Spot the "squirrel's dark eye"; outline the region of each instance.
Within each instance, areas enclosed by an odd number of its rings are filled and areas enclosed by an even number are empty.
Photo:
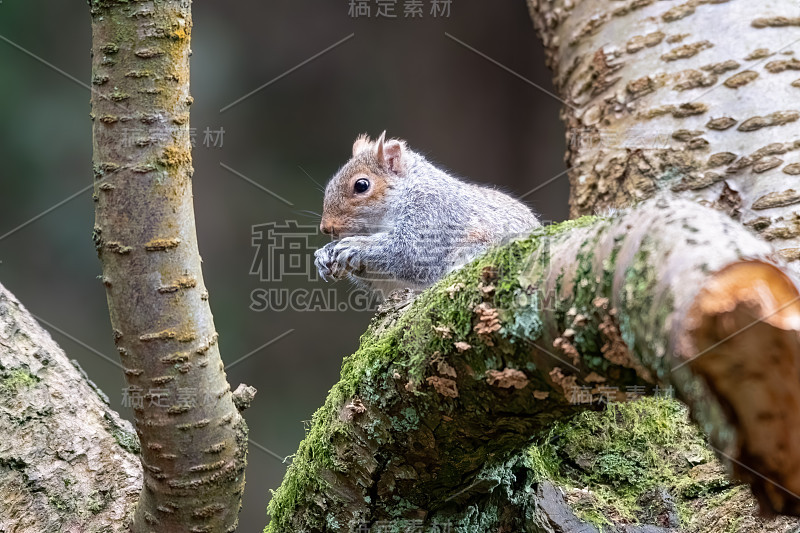
[[[354,185],[354,191],[359,194],[366,192],[369,188],[370,184],[369,180],[361,178],[357,180]]]

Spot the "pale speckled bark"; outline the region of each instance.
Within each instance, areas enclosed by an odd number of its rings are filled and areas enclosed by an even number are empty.
[[[203,280],[196,238],[191,185],[192,168],[189,128],[189,65],[192,3],[179,0],[149,1],[93,0],[91,4],[93,39],[92,105],[96,212],[94,238],[102,264],[114,336],[131,394],[144,399],[133,403],[136,428],[141,440],[145,479],[133,527],[134,531],[209,532],[234,531],[243,494],[247,428],[234,403],[218,350],[217,337]]]
[[[105,398],[36,322],[13,296],[0,285],[0,532],[29,533],[55,532],[76,533],[125,532],[141,489],[142,473],[138,455],[138,440],[130,423],[122,419],[109,407]]]
[[[563,111],[570,148],[567,155],[571,184],[571,209],[574,216],[613,206],[628,205],[663,189],[727,212],[774,243],[788,261],[800,260],[800,188],[796,183],[800,169],[800,11],[795,0],[626,0],[622,1],[528,0],[531,14],[543,40],[558,91],[568,104]]]

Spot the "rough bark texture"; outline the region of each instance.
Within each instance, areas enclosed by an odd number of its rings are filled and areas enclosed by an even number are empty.
[[[246,425],[235,407],[217,347],[217,337],[203,280],[196,239],[191,187],[192,174],[189,127],[189,66],[191,22],[190,2],[175,0],[131,2],[108,0],[91,1],[93,37],[93,90],[92,103],[96,210],[95,243],[101,260],[115,340],[121,357],[135,413],[135,423],[141,442],[145,481],[134,524],[134,531],[234,531],[245,481]]]
[[[800,62],[796,55],[800,11],[795,0],[695,0],[681,1],[627,0],[620,1],[528,0],[533,20],[543,40],[556,87],[567,104],[563,109],[568,141],[567,163],[570,168],[572,216],[584,215],[609,206],[626,206],[664,189],[725,211],[775,244],[787,261],[800,260],[800,190],[795,183],[800,170]]]
[[[107,399],[87,378],[76,362],[72,362],[13,296],[0,285],[0,436],[0,531],[22,533],[61,532],[78,533],[125,532],[141,488],[142,473],[138,455],[139,442],[130,423],[120,418],[107,404]]]
[[[691,202],[657,199],[611,219],[582,219],[544,230],[483,257],[421,295],[401,316],[377,322],[363,339],[361,349],[345,362],[342,374],[300,448],[282,486],[270,503],[270,532],[341,531],[374,526],[388,520],[400,531],[399,520],[424,520],[455,525],[458,531],[538,531],[529,465],[519,456],[538,434],[590,405],[573,401],[577,386],[593,399],[603,393],[600,386],[645,391],[657,384],[673,386],[711,436],[712,443],[746,468],[796,460],[796,450],[790,450],[791,430],[759,434],[765,419],[778,426],[792,422],[800,408],[797,389],[799,306],[795,285],[773,262],[771,247],[728,218]],[[779,402],[741,402],[730,389],[729,368],[714,373],[696,350],[707,349],[713,362],[718,342],[727,355],[786,372]],[[770,306],[786,312],[757,333],[764,342],[781,342],[788,348],[753,357],[750,343],[726,342],[730,330]],[[769,471],[776,477],[768,489],[760,483],[753,486],[767,509],[797,513],[796,502],[786,491],[800,492],[793,472]],[[752,275],[721,309],[706,305],[705,291],[732,286],[726,269],[741,269]],[[774,374],[748,375],[747,390],[753,397],[767,397],[776,386]]]

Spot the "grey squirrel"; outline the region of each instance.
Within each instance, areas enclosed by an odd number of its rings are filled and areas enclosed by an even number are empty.
[[[388,295],[392,290],[406,288],[420,291],[495,245],[515,236],[529,233],[541,223],[526,205],[495,189],[465,182],[451,176],[408,148],[405,141],[385,138],[385,131],[376,142],[365,135],[358,136],[353,146],[352,157],[326,185],[320,229],[336,239],[315,252],[315,264],[323,280],[349,279],[356,284]]]

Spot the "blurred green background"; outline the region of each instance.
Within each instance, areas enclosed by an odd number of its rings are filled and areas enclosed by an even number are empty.
[[[253,442],[281,457],[293,454],[304,433],[304,426],[338,377],[342,357],[353,352],[372,315],[368,312],[251,311],[251,292],[276,286],[249,274],[256,251],[251,242],[251,227],[267,223],[319,224],[298,210],[321,211],[322,195],[312,178],[322,184],[348,159],[353,140],[361,132],[403,138],[438,164],[474,181],[494,183],[520,197],[563,172],[564,134],[558,118],[559,101],[444,35],[449,34],[537,84],[552,90],[542,51],[523,0],[453,0],[449,17],[432,18],[429,0],[424,1],[424,18],[403,18],[403,0],[397,3],[397,19],[375,19],[376,4],[372,2],[372,17],[349,18],[349,0],[286,0],[269,2],[195,3],[192,48],[192,125],[196,133],[194,188],[199,243],[224,360],[230,364],[288,331],[295,330],[227,370],[234,389],[242,381],[259,388],[258,397],[246,415]],[[90,238],[94,217],[90,190],[75,194],[91,185],[91,127],[88,89],[68,77],[90,82],[90,19],[86,2],[1,0],[0,19],[0,281],[18,297],[111,398],[112,406],[130,419],[130,410],[121,405],[124,382],[121,372],[94,352],[116,359],[98,261]],[[251,446],[240,531],[259,531],[265,524],[269,490],[278,487],[287,466],[259,447]],[[565,174],[524,198],[547,221],[566,219],[568,183]],[[349,35],[355,36],[222,113],[223,108]],[[220,162],[291,202],[292,208],[220,166]],[[322,281],[292,278],[280,283],[291,289],[320,287]],[[225,132],[206,147],[205,129]],[[349,288],[343,283],[329,287],[345,298]]]

